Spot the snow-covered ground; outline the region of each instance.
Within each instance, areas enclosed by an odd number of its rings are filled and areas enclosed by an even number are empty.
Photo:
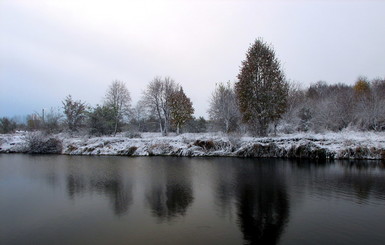
[[[320,158],[343,159],[385,159],[385,133],[344,131],[337,133],[324,133],[320,134],[310,133],[283,134],[273,137],[258,138],[217,133],[204,133],[196,134],[190,133],[178,135],[162,136],[158,133],[142,133],[140,138],[127,138],[123,134],[112,137],[71,137],[65,134],[60,134],[52,136],[61,140],[63,145],[62,154],[77,155],[114,155],[137,156],[167,155],[172,156],[224,156],[247,157],[271,157],[294,158]],[[28,133],[24,132],[20,132],[10,135],[0,135],[0,153],[19,153],[26,152],[26,137]]]

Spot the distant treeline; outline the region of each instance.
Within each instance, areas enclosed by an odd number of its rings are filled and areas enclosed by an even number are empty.
[[[85,101],[75,100],[69,94],[62,102],[62,108],[28,115],[26,123],[17,123],[12,119],[4,117],[0,119],[0,133],[10,133],[16,130],[43,131],[50,133],[66,132],[99,135],[114,135],[118,132],[126,132],[127,137],[136,137],[139,132],[161,132],[164,136],[171,132],[189,132],[196,133],[200,132],[221,131],[227,133],[249,133],[254,136],[263,136],[276,132],[291,133],[301,131],[339,131],[344,129],[385,131],[385,79],[375,79],[370,81],[364,77],[359,77],[354,85],[338,84],[328,84],[324,82],[318,82],[305,89],[293,83],[288,82],[280,67],[280,63],[276,58],[274,49],[259,38],[250,47],[243,62],[235,83],[218,83],[211,95],[208,112],[209,118],[195,118],[193,105],[190,99],[184,92],[182,86],[169,77],[155,77],[147,86],[142,97],[135,105],[131,105],[131,96],[124,82],[118,81],[113,81],[107,90],[102,105],[89,106]]]

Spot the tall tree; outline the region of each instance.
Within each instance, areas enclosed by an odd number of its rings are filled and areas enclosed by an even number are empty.
[[[71,95],[69,95],[64,99],[66,100],[62,101],[65,117],[65,123],[69,130],[73,132],[74,131],[78,131],[79,128],[83,122],[85,118],[86,110],[86,103],[79,100],[77,101],[73,100]]]
[[[106,94],[105,99],[104,105],[112,110],[113,114],[114,122],[114,129],[113,134],[116,135],[119,126],[124,118],[124,116],[128,116],[130,110],[131,100],[130,94],[127,88],[126,87],[125,83],[124,83],[120,81],[116,80],[111,83],[111,84],[108,89]]]
[[[237,103],[236,95],[234,90],[229,81],[226,86],[224,83],[219,83],[216,87],[214,91],[211,96],[210,107],[208,111],[210,119],[218,124],[220,129],[225,131],[227,133],[236,130],[240,118],[240,114]]]
[[[253,135],[258,135],[263,136],[267,135],[267,129],[269,124],[278,120],[285,111],[286,107],[288,92],[288,83],[286,82],[284,74],[280,67],[280,63],[275,56],[275,50],[261,39],[257,39],[249,49],[246,55],[246,59],[242,63],[241,69],[238,75],[239,81],[235,84],[235,88],[239,106],[243,121],[248,125],[250,130]]]
[[[194,113],[194,109],[191,101],[186,95],[184,92],[182,87],[180,87],[179,90],[174,91],[171,95],[169,100],[170,106],[171,118],[171,122],[175,125],[177,130],[177,134],[181,133],[180,132],[180,129],[188,120],[193,118],[192,115]]]
[[[170,101],[171,95],[178,89],[178,85],[174,80],[169,77],[163,79],[160,77],[155,77],[148,85],[146,91],[144,92],[144,96],[143,100],[150,109],[155,112],[158,118],[159,122],[160,130],[163,135],[167,135],[169,130],[171,116]]]
[[[143,100],[147,107],[151,110],[156,114],[159,121],[160,131],[162,134],[163,132],[163,120],[161,107],[162,87],[162,79],[159,77],[155,77],[148,85],[146,90],[143,95]]]

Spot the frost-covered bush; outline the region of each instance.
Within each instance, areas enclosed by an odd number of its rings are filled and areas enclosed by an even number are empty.
[[[49,137],[49,136],[41,132],[31,132],[33,133],[29,133],[26,137],[26,152],[34,154],[52,154],[61,153],[62,151],[62,142],[58,139],[53,137]]]
[[[131,139],[134,138],[142,138],[141,134],[138,132],[133,132],[129,131],[125,133],[124,136]]]

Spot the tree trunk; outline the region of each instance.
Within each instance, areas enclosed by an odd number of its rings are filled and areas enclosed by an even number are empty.
[[[164,114],[164,131],[163,135],[166,136],[168,135],[169,127],[169,117],[166,110],[163,110]]]
[[[229,120],[225,120],[225,132],[228,133],[229,133]]]
[[[162,120],[159,108],[157,106],[156,110],[157,108],[157,112],[159,121],[160,128],[160,132],[163,134]]]
[[[278,123],[274,123],[274,136],[277,136],[277,127]]]
[[[159,118],[160,131],[163,135],[163,133],[162,120],[160,119]]]
[[[178,122],[177,127],[177,135],[181,134],[180,133],[180,124]]]
[[[168,134],[168,122],[166,118],[165,117],[164,124],[164,136],[167,136]]]
[[[117,131],[118,121],[119,120],[115,119],[114,133],[114,136],[116,136]]]

